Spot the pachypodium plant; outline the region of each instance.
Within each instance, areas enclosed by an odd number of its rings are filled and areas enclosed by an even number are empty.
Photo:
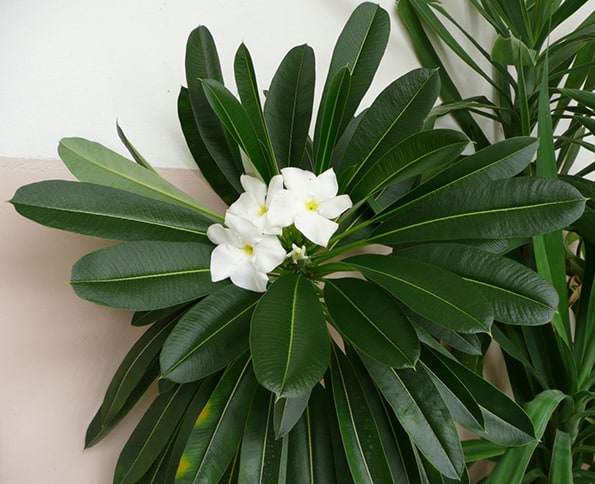
[[[534,158],[538,143],[533,137],[516,137],[463,156],[469,141],[460,131],[424,128],[441,87],[437,71],[418,68],[389,84],[366,110],[358,108],[383,55],[389,36],[389,16],[381,7],[365,2],[352,13],[336,44],[313,128],[314,54],[306,44],[293,48],[283,59],[262,102],[250,53],[240,45],[233,64],[238,98],[224,85],[214,40],[204,26],[192,31],[186,49],[187,88],[181,89],[177,109],[186,141],[203,175],[229,207],[224,215],[214,213],[161,178],[120,133],[137,164],[95,143],[77,138],[62,139],[58,153],[79,182],[49,181],[22,187],[11,200],[21,215],[54,227],[125,242],[86,255],[73,266],[71,285],[80,297],[107,306],[135,311],[132,324],[150,326],[122,362],[87,433],[87,445],[94,445],[114,427],[157,379],[159,393],[123,449],[115,471],[114,482],[403,482],[468,481],[465,459],[455,422],[500,446],[518,446],[536,441],[530,417],[512,400],[454,359],[445,346],[471,354],[482,353],[480,334],[490,334],[494,319],[509,325],[537,326],[551,321],[558,302],[555,290],[534,271],[497,253],[513,239],[554,231],[579,218],[586,201],[576,189],[560,180],[520,176]]]

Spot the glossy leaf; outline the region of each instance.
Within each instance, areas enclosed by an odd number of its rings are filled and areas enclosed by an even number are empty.
[[[328,412],[325,391],[320,385],[316,385],[313,390],[310,403],[297,423],[287,437],[287,455],[286,484],[324,484],[337,481],[333,461],[330,430],[328,422]]]
[[[301,275],[296,274],[283,277],[274,282],[260,300],[253,314],[250,335],[250,348],[254,363],[254,370],[259,382],[280,397],[295,397],[308,393],[322,377],[327,368],[330,356],[330,342],[321,306],[315,291],[310,282]]]
[[[183,316],[165,342],[160,358],[160,362],[163,376],[180,384],[200,379],[224,367],[246,351],[249,346],[250,319],[254,308],[260,297],[259,293],[244,290],[233,285],[229,285],[220,289],[202,300]]]
[[[117,121],[116,124],[116,128],[118,136],[134,160],[141,166],[151,171],[156,172],[156,171],[152,166],[140,153],[133,145],[127,137]]]
[[[248,114],[242,105],[228,89],[218,81],[210,79],[202,80],[203,89],[206,97],[211,107],[228,132],[247,155],[252,166],[263,178],[267,182],[275,174],[276,168],[270,165],[267,161],[266,154],[262,147],[257,134]]]
[[[551,483],[560,482],[573,482],[573,470],[572,447],[572,435],[559,429],[556,429],[555,437],[552,450],[552,457],[549,478]]]
[[[91,447],[104,437],[111,428],[113,423],[118,421],[126,414],[122,412],[128,410],[137,402],[139,398],[147,389],[150,383],[154,381],[158,375],[158,356],[164,342],[177,320],[176,316],[166,318],[152,326],[140,337],[127,354],[114,375],[106,391],[102,404],[87,431],[85,441],[86,447]]]
[[[264,115],[278,167],[293,166],[301,166],[312,115],[315,81],[315,62],[313,49],[306,45],[301,45],[290,50],[282,61],[273,77],[266,99],[264,107]],[[308,170],[312,167],[302,167]]]
[[[442,168],[459,156],[469,141],[461,132],[443,129],[436,129],[429,131],[424,131],[414,134],[397,144],[374,162],[369,164],[361,169],[359,174],[352,182],[347,190],[354,202],[367,197],[383,188],[409,178],[419,175],[428,170]]]
[[[239,96],[242,104],[251,121],[263,149],[263,153],[273,172],[275,168],[275,160],[268,131],[266,126],[262,107],[260,99],[260,91],[257,84],[256,76],[251,56],[246,46],[242,43],[236,52],[234,60],[234,73]]]
[[[116,466],[114,477],[114,483],[120,484],[137,482],[146,473],[168,443],[176,428],[179,420],[185,411],[187,406],[197,389],[199,385],[180,385],[168,392],[157,397],[145,414],[131,435],[121,453]]]
[[[301,417],[307,405],[310,398],[310,393],[305,394],[294,398],[281,398],[276,400],[274,411],[274,428],[276,437],[279,438],[284,436],[291,430]]]
[[[157,174],[144,168],[100,144],[80,138],[64,138],[60,141],[58,152],[61,158],[72,174],[81,181],[116,188],[149,198],[192,209],[197,211],[213,221],[220,221],[222,217],[203,207],[194,199],[174,186]]]
[[[535,325],[548,323],[552,319],[558,300],[555,290],[541,277],[527,267],[508,258],[495,255],[466,245],[437,244],[411,247],[399,251],[398,255],[434,264],[459,275],[477,287],[491,304],[496,320],[512,324]]]
[[[415,369],[393,369],[375,362],[368,358],[362,358],[365,364],[378,387],[393,410],[400,423],[416,446],[434,467],[447,477],[457,480],[464,470],[464,459],[458,435],[451,415],[436,389],[431,378],[422,366]]]
[[[419,356],[419,342],[415,330],[397,302],[387,293],[373,284],[359,279],[345,278],[334,280],[328,280],[325,285],[325,300],[334,325],[345,338],[359,350],[380,362],[397,368],[414,366]]]
[[[109,247],[92,252],[84,256],[75,263],[72,270],[71,283],[76,293],[84,299],[103,305],[120,309],[137,310],[147,310],[168,307],[195,299],[210,293],[224,284],[211,282],[209,266],[212,245],[187,242],[170,242],[138,241]]]
[[[355,482],[360,483],[392,482],[391,470],[388,462],[388,458],[382,450],[382,445],[377,425],[372,417],[370,408],[363,390],[351,365],[345,356],[334,347],[331,369],[332,392],[342,440],[350,470]]]
[[[351,87],[351,78],[349,68],[346,66],[337,71],[326,88],[325,94],[319,110],[314,138],[314,163],[313,169],[316,174],[319,174],[326,170],[329,166],[333,150],[340,136]]]
[[[340,187],[347,189],[360,174],[367,171],[381,158],[399,142],[422,129],[424,120],[434,103],[439,91],[439,77],[435,71],[419,69],[409,72],[386,87],[365,113],[347,146],[345,153],[341,159],[335,161],[335,168]]]
[[[325,103],[332,82],[338,71],[347,66],[351,77],[351,85],[348,100],[344,111],[341,132],[357,110],[361,100],[371,83],[387,45],[390,28],[390,19],[388,13],[378,5],[368,2],[364,2],[357,7],[351,15],[341,33],[334,48],[325,85],[321,105]]]
[[[180,315],[182,314],[193,305],[194,301],[193,302],[180,304],[172,307],[154,310],[144,311],[138,311],[134,313],[131,319],[131,326],[143,326],[152,324],[156,322],[174,315]]]
[[[87,235],[118,240],[151,240],[196,241],[206,238],[206,230],[213,221],[189,209],[141,196],[122,190],[96,184],[59,180],[48,180],[20,187],[10,202],[21,215],[44,225]]]
[[[233,178],[233,176],[225,176],[223,170],[213,158],[207,149],[196,124],[190,100],[190,96],[187,88],[182,87],[178,97],[177,107],[178,117],[187,146],[201,173],[218,196],[228,204],[232,203],[236,200],[243,189],[239,182],[239,178]],[[238,171],[233,166],[231,173]]]
[[[257,385],[250,361],[243,357],[228,367],[211,396],[198,416],[188,439],[183,453],[180,459],[175,479],[176,484],[183,484],[199,482],[217,482],[224,475],[239,445]]]
[[[563,393],[558,390],[546,390],[537,395],[533,400],[526,405],[526,411],[534,424],[536,440],[521,447],[512,448],[508,449],[492,473],[491,473],[486,482],[490,484],[494,484],[502,482],[520,482],[522,479],[528,464],[539,442],[542,437],[554,411],[565,397]]]
[[[455,186],[471,183],[486,182],[508,178],[518,175],[529,163],[535,154],[538,144],[537,139],[526,137],[520,137],[505,140],[490,146],[464,158],[460,161],[451,165],[413,190],[388,209],[383,218],[406,208],[411,204],[418,203],[425,198],[429,198]]]
[[[477,332],[488,331],[492,321],[491,310],[488,303],[478,290],[457,275],[433,265],[393,255],[389,256],[370,254],[347,259],[348,263],[361,272],[370,280],[385,289],[413,311],[437,324],[458,332]]]
[[[371,240],[380,243],[392,245],[416,242],[425,242],[474,238],[506,238],[531,236],[562,228],[577,219],[583,213],[585,201],[581,194],[568,184],[555,180],[523,177],[457,187],[420,202],[409,205],[407,209],[399,212],[381,225],[372,235]]]
[[[276,440],[273,428],[274,395],[260,386],[256,391],[242,440],[240,453],[238,483],[254,484],[260,483],[279,482],[282,448],[282,440]]]
[[[202,86],[202,79],[212,79],[223,83],[223,78],[216,46],[209,30],[203,26],[199,26],[190,33],[186,47],[185,66],[189,97],[195,125],[201,142],[206,148],[206,153],[202,153],[195,158],[208,181],[220,175],[227,180],[238,194],[243,191],[239,182],[240,176],[243,172],[241,156],[237,144],[227,132],[208,102]],[[233,194],[227,191],[223,192],[217,191],[226,200]],[[219,183],[212,186],[217,189],[222,185]]]

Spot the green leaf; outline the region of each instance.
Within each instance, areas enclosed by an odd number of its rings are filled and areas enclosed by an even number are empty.
[[[351,78],[349,68],[346,66],[337,71],[335,75],[330,81],[320,106],[319,113],[317,118],[313,149],[315,162],[313,167],[314,173],[319,174],[325,171],[329,166],[333,150],[341,134],[346,107],[349,100],[349,96],[351,85]]]
[[[334,472],[333,457],[325,391],[321,385],[316,385],[312,392],[311,402],[306,409],[300,419],[287,437],[287,457],[286,484],[324,484],[334,482],[338,482]]]
[[[340,70],[347,65],[351,78],[351,85],[347,103],[344,110],[342,126],[338,131],[341,132],[354,114],[371,83],[387,45],[390,28],[390,19],[388,13],[378,5],[368,2],[364,2],[357,7],[351,15],[341,33],[334,48],[322,97],[321,106],[325,104],[327,99],[330,95],[332,81]]]
[[[462,441],[462,445],[466,463],[468,464],[484,460],[490,460],[501,455],[506,451],[506,447],[481,439],[474,439],[470,440],[466,440]]]
[[[200,26],[190,33],[186,47],[185,66],[189,97],[195,123],[202,143],[206,148],[206,152],[195,158],[208,180],[216,178],[217,173],[221,173],[239,194],[243,191],[239,182],[240,176],[243,172],[241,156],[237,144],[227,132],[212,109],[205,95],[202,85],[201,79],[212,79],[223,83],[223,78],[216,46],[210,33],[206,27]],[[212,186],[219,187],[221,183]],[[227,195],[228,191],[221,193]]]
[[[306,45],[301,45],[290,50],[280,64],[272,80],[264,105],[264,115],[278,167],[293,166],[301,166],[304,155],[305,147],[312,115],[315,81],[315,62],[313,49]],[[312,167],[302,167],[308,169]]]
[[[110,307],[137,311],[163,308],[193,300],[210,293],[224,284],[211,282],[209,266],[212,245],[208,244],[185,242],[169,242],[142,241],[126,243],[98,250],[85,255],[74,264],[71,276],[71,283],[75,291],[81,298]]]
[[[149,325],[171,316],[184,314],[183,313],[195,303],[195,300],[190,303],[185,303],[168,308],[146,311],[138,311],[133,314],[131,321],[131,326],[142,326]]]
[[[153,172],[157,173],[150,163],[144,158],[132,144],[126,136],[120,126],[118,122],[116,122],[116,127],[117,133],[120,139],[134,160],[141,166]]]
[[[279,438],[284,436],[291,430],[301,417],[307,405],[310,398],[310,393],[305,394],[294,398],[278,398],[275,403],[274,414],[274,428],[276,437]]]
[[[491,60],[500,64],[501,65],[509,65],[518,66],[519,64],[526,67],[531,67],[535,66],[536,58],[537,53],[533,50],[528,48],[521,40],[513,36],[506,38],[498,35],[493,45],[491,53]]]
[[[527,267],[508,258],[495,255],[467,245],[438,244],[417,246],[400,250],[399,255],[439,266],[460,276],[477,287],[491,304],[496,320],[511,324],[536,325],[551,322],[557,303],[557,293],[545,280]]]
[[[388,209],[382,218],[386,218],[395,213],[406,208],[411,204],[418,203],[425,198],[430,198],[441,192],[456,186],[509,178],[519,174],[529,163],[535,154],[538,144],[535,138],[523,137],[504,140],[481,150],[448,167],[404,196]]]
[[[436,389],[429,375],[422,365],[416,369],[393,369],[380,364],[368,358],[363,358],[364,363],[378,387],[390,405],[399,421],[415,445],[434,467],[447,477],[457,479],[464,472],[464,460],[461,446],[452,417]]]
[[[218,290],[198,303],[183,316],[165,342],[160,358],[160,362],[163,376],[180,384],[200,379],[223,368],[247,350],[249,346],[250,317],[255,306],[260,297],[259,293],[244,290],[233,285],[229,285]]]
[[[354,480],[359,483],[392,482],[391,470],[388,461],[388,456],[384,453],[376,421],[372,416],[370,407],[367,401],[366,395],[358,380],[356,373],[347,358],[334,346],[333,359],[331,365],[331,373],[332,391],[342,440],[350,470]]]
[[[520,177],[516,178],[459,186],[422,201],[410,204],[406,210],[401,210],[385,222],[375,231],[370,239],[375,242],[391,245],[419,242],[480,238],[484,239],[522,237],[531,236],[562,228],[577,219],[583,212],[585,200],[578,191],[566,183],[555,180]]]
[[[205,95],[211,107],[228,132],[244,151],[248,157],[250,162],[254,168],[267,183],[272,176],[276,174],[276,166],[272,166],[267,160],[266,153],[260,142],[256,131],[247,112],[242,105],[228,89],[218,81],[211,79],[202,80],[202,84]]]
[[[85,448],[91,447],[101,440],[138,400],[141,395],[146,391],[150,383],[154,381],[158,375],[158,356],[164,342],[177,320],[177,316],[165,318],[149,328],[138,340],[129,351],[111,380],[104,397],[102,404],[87,431],[85,439]]]
[[[180,459],[175,478],[176,484],[184,484],[200,482],[218,482],[227,469],[239,445],[257,385],[250,361],[243,357],[228,367],[211,396],[201,411],[187,440],[184,451]]]
[[[347,190],[354,202],[367,198],[372,194],[388,186],[421,174],[426,171],[443,167],[458,157],[469,142],[465,135],[456,131],[444,129],[437,129],[429,131],[423,131],[412,135],[396,145],[373,163],[369,163],[361,169],[358,177],[354,179]]]
[[[274,282],[260,300],[253,314],[250,335],[250,348],[254,363],[254,370],[258,380],[261,384],[281,397],[296,397],[309,392],[325,373],[330,357],[330,340],[325,324],[325,318],[317,295],[311,283],[298,273],[282,277]]]
[[[368,171],[399,142],[422,129],[424,120],[434,103],[439,91],[439,77],[436,71],[420,69],[410,72],[393,82],[383,90],[363,116],[354,133],[342,158],[333,160],[337,174],[340,187],[345,189],[350,186],[363,170]]]
[[[174,186],[157,174],[142,167],[132,161],[97,143],[80,138],[64,138],[59,142],[58,153],[72,174],[82,182],[87,182],[116,188],[149,198],[192,209],[199,212],[207,218],[215,222],[222,220],[221,216],[203,207],[194,199]]]
[[[253,64],[251,56],[246,46],[242,43],[236,52],[234,60],[234,72],[239,95],[241,102],[253,125],[256,133],[263,149],[263,153],[271,171],[276,171],[276,167],[274,155],[264,117],[260,99],[260,92],[257,83]]]
[[[241,172],[232,167],[229,175],[225,175],[223,169],[212,157],[206,147],[205,143],[202,138],[195,120],[190,101],[190,96],[187,89],[182,87],[179,94],[177,105],[178,117],[187,146],[201,173],[218,196],[228,204],[233,203],[238,197],[241,191],[243,191],[239,181],[239,177]]]
[[[385,289],[413,311],[437,324],[457,332],[477,332],[488,331],[492,321],[491,311],[488,303],[477,289],[457,275],[433,265],[393,255],[389,256],[367,254],[347,259],[346,262],[361,272],[368,279]]]
[[[48,180],[20,187],[10,202],[21,215],[46,226],[104,238],[120,240],[151,240],[196,241],[206,238],[206,231],[213,221],[189,209],[141,196],[122,190],[96,184],[59,180]]]
[[[238,482],[247,484],[277,482],[279,481],[282,449],[282,441],[275,438],[273,427],[274,395],[263,388],[258,387],[251,407],[241,445]]]
[[[556,429],[556,431],[552,452],[551,466],[549,477],[551,483],[560,482],[573,482],[573,470],[572,447],[572,438],[570,434],[559,429]]]
[[[359,350],[382,363],[397,368],[414,366],[419,356],[420,347],[415,330],[397,302],[387,293],[371,283],[359,279],[343,278],[345,279],[329,280],[325,283],[324,297],[334,325],[345,338]]]
[[[595,110],[595,94],[591,91],[582,90],[578,89],[574,89],[558,88],[559,92],[577,101],[581,105],[585,106],[591,109],[591,110]]]
[[[534,424],[536,440],[521,447],[517,447],[508,449],[494,470],[487,479],[487,484],[494,484],[504,482],[521,482],[532,455],[544,433],[547,425],[550,420],[553,413],[561,402],[566,396],[558,390],[546,390],[537,395],[532,401],[527,404],[526,411]]]
[[[124,447],[117,462],[114,477],[114,483],[120,484],[129,483],[135,483],[146,473],[168,443],[189,403],[198,388],[197,384],[192,385],[180,385],[165,393],[158,396],[147,411],[131,435]]]

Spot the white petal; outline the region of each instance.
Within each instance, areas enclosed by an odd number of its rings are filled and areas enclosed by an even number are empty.
[[[207,235],[210,241],[216,244],[230,244],[235,245],[236,236],[235,238],[229,229],[224,227],[220,224],[212,224],[207,230]]]
[[[301,231],[303,235],[316,244],[321,246],[326,247],[330,238],[338,228],[338,224],[324,217],[316,212],[310,211],[305,211],[297,214],[294,221],[296,228]]]
[[[245,254],[243,250],[226,244],[216,246],[211,255],[210,266],[211,280],[214,282],[222,280],[230,276],[235,271],[238,266],[247,265],[250,263],[249,257]]]
[[[287,189],[297,194],[301,199],[310,198],[314,195],[316,181],[316,176],[314,173],[294,167],[286,167],[281,170],[284,182]]]
[[[338,184],[336,176],[334,170],[330,168],[324,172],[317,177],[316,181],[316,185],[314,195],[315,199],[320,203],[331,199],[336,196],[338,189]]]
[[[287,190],[283,190],[276,192],[271,201],[267,214],[267,227],[285,227],[290,226],[293,222],[295,213],[297,212],[300,204],[296,198],[294,193]]]
[[[282,263],[286,259],[286,254],[279,240],[276,236],[264,236],[261,242],[253,248],[253,263],[257,270],[266,273],[270,272]]]
[[[318,213],[327,218],[333,219],[341,214],[345,211],[352,207],[352,202],[349,196],[345,194],[333,198],[327,201],[320,203],[318,207]]]
[[[265,292],[268,278],[265,273],[258,272],[250,263],[246,265],[238,266],[235,271],[231,275],[231,279],[234,285],[249,290],[257,292]]]
[[[260,228],[252,222],[246,218],[227,212],[225,218],[225,222],[233,232],[235,232],[240,239],[246,244],[252,246],[259,242],[262,235],[262,232]]]
[[[250,219],[252,221],[257,220],[260,216],[262,204],[259,204],[257,200],[252,196],[246,192],[241,194],[239,198],[228,208],[227,212],[231,213],[235,215]]]
[[[245,175],[240,176],[240,182],[245,191],[258,203],[264,205],[267,188],[265,183],[261,180],[253,176]]]
[[[275,175],[270,180],[266,197],[266,207],[269,208],[271,204],[272,200],[278,192],[283,191],[283,175]]]

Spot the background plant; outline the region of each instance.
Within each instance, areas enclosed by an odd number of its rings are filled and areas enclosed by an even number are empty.
[[[551,324],[529,330],[495,324],[493,334],[503,349],[515,399],[525,406],[539,430],[541,444],[508,451],[501,460],[485,454],[499,462],[489,481],[507,480],[529,482],[593,482],[593,385],[595,302],[593,290],[595,226],[593,197],[595,184],[587,178],[595,169],[594,162],[581,169],[573,168],[580,149],[593,154],[593,134],[595,29],[595,14],[591,11],[585,19],[577,12],[587,1],[519,2],[469,0],[469,5],[494,32],[495,42],[490,46],[481,46],[440,3],[420,0],[398,0],[398,13],[407,28],[419,59],[425,67],[440,67],[442,105],[433,110],[436,116],[451,114],[466,133],[482,147],[490,143],[473,117],[483,116],[494,122],[506,138],[537,133],[540,141],[537,158],[525,173],[552,178],[559,177],[575,185],[590,199],[582,218],[564,232],[559,231],[527,241],[508,255],[535,268],[556,287],[559,297],[558,309]],[[492,86],[493,96],[476,95],[457,85],[436,53],[436,42],[455,53],[471,75],[480,76]],[[468,51],[454,38],[453,31],[467,38],[472,47]],[[569,22],[575,25],[557,38],[552,33]],[[489,72],[481,68],[477,58],[483,58],[492,67]]]
[[[58,153],[79,182],[49,181],[22,187],[11,201],[22,215],[50,226],[124,242],[86,255],[73,266],[71,283],[79,296],[100,304],[134,311],[133,325],[150,325],[121,364],[87,433],[87,445],[94,445],[121,420],[156,379],[160,391],[122,451],[115,473],[115,482],[305,482],[349,482],[468,481],[464,455],[454,422],[486,438],[497,449],[535,444],[535,429],[528,415],[511,400],[455,359],[441,343],[473,356],[482,353],[482,335],[493,331],[493,320],[532,329],[553,319],[558,295],[544,279],[525,266],[496,253],[511,240],[536,236],[569,225],[581,215],[586,201],[576,189],[563,181],[518,175],[527,170],[538,146],[534,137],[515,137],[462,157],[468,138],[455,130],[428,129],[428,118],[440,90],[439,74],[433,69],[417,69],[392,82],[366,110],[358,109],[388,43],[389,15],[377,5],[363,3],[350,17],[335,46],[311,136],[314,90],[314,53],[306,44],[292,49],[281,62],[262,103],[250,54],[243,44],[235,54],[234,71],[238,98],[224,85],[214,41],[205,26],[192,31],[186,48],[187,88],[182,88],[177,105],[184,135],[201,171],[222,199],[232,204],[243,191],[241,176],[248,168],[266,183],[284,167],[299,167],[318,175],[330,168],[337,174],[339,193],[349,195],[354,206],[338,219],[339,228],[326,249],[315,244],[307,246],[308,261],[280,269],[264,294],[243,290],[225,281],[213,283],[208,268],[213,247],[206,230],[223,219],[163,180],[120,132],[136,164],[96,143],[78,138],[62,139]],[[373,243],[392,249],[393,255],[350,253]]]

